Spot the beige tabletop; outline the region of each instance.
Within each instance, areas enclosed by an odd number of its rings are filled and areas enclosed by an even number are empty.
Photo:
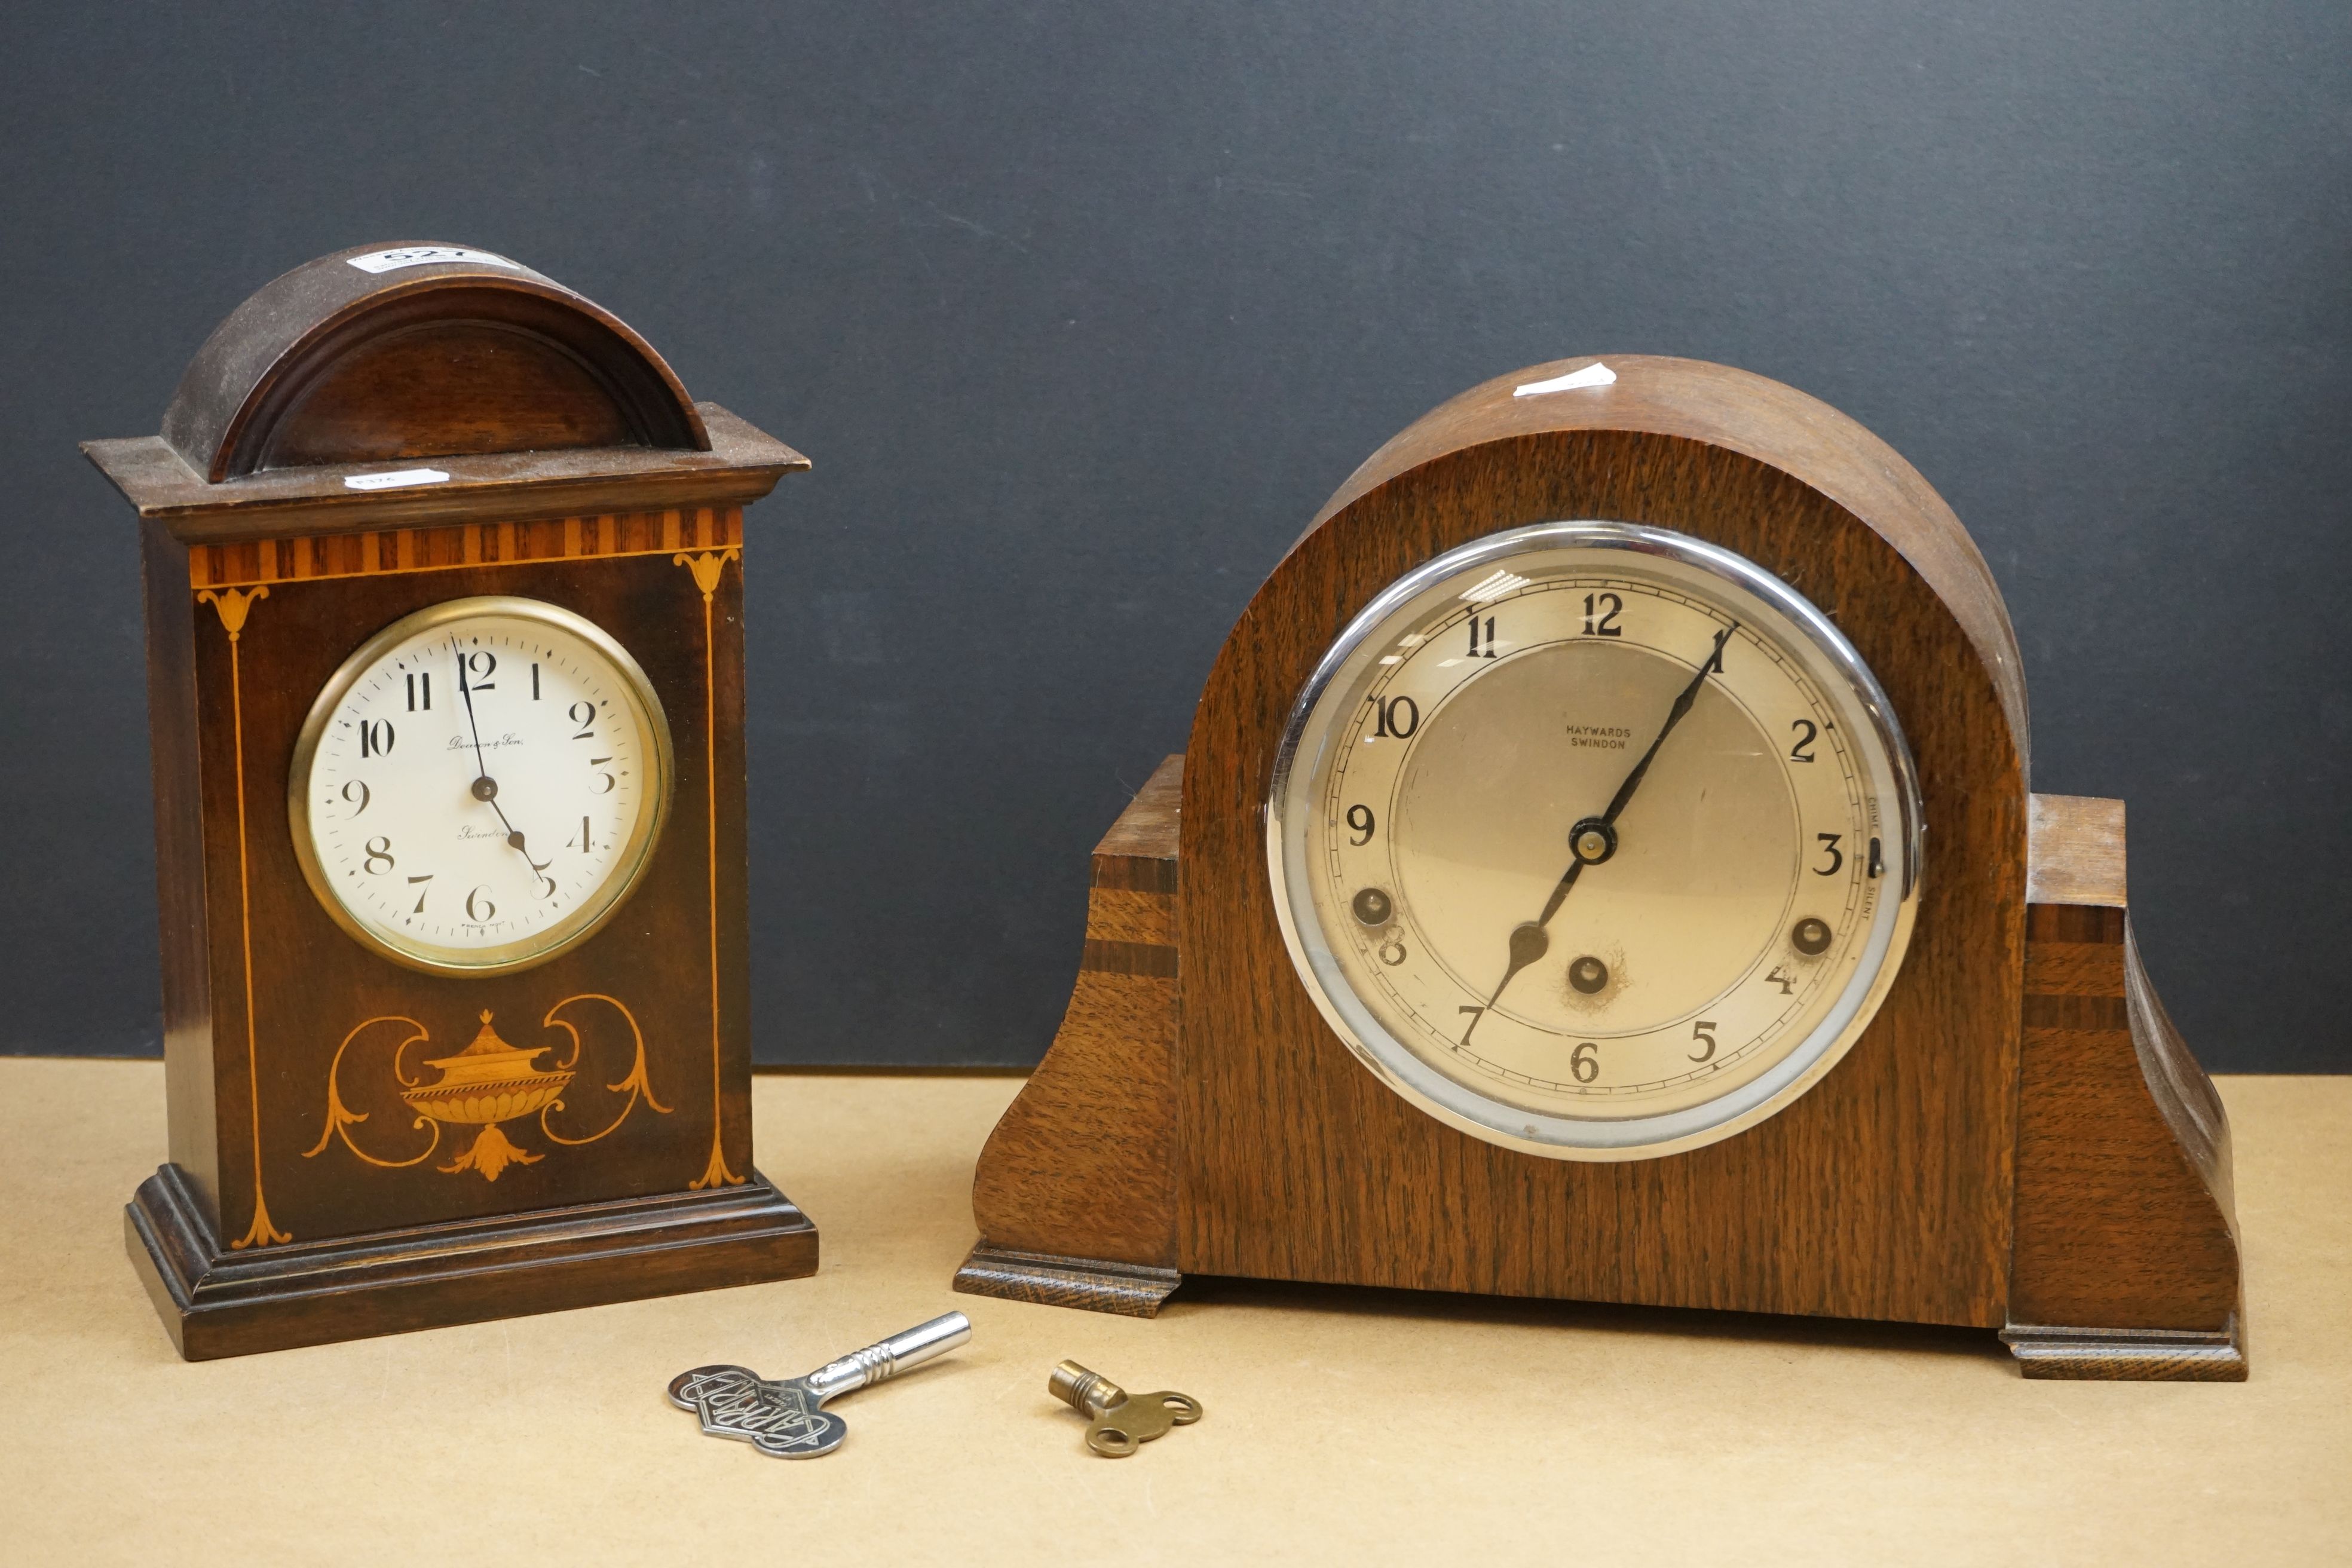
[[[824,1264],[814,1279],[191,1365],[177,1362],[123,1256],[120,1208],[163,1148],[162,1076],[152,1063],[0,1060],[0,1563],[1028,1563],[1085,1564],[1247,1560],[1508,1563],[2335,1563],[2352,1552],[2352,1079],[2225,1079],[2246,1254],[2252,1381],[2240,1385],[2025,1383],[1990,1334],[1207,1281],[1187,1286],[1154,1322],[950,1295],[946,1282],[971,1239],[967,1192],[972,1156],[1017,1081],[1005,1078],[765,1076],[755,1089],[759,1163],[821,1226]],[[975,1323],[964,1350],[839,1404],[851,1435],[832,1457],[789,1463],[705,1436],[662,1396],[673,1373],[715,1361],[793,1375],[892,1331],[958,1307]],[[1173,1387],[1204,1402],[1205,1420],[1116,1462],[1087,1454],[1077,1416],[1045,1394],[1046,1371],[1071,1356],[1138,1391]]]

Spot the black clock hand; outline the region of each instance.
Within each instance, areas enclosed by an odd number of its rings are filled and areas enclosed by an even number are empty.
[[[530,862],[523,834],[513,826],[497,800],[498,784],[487,773],[471,691],[467,676],[466,659],[453,635],[452,647],[457,656],[457,682],[467,717],[478,768],[478,776],[470,789],[475,798],[491,805],[507,830],[506,843],[524,855],[535,872],[541,869],[537,863]]]
[[[1690,711],[1708,674],[1721,670],[1723,647],[1739,626],[1734,621],[1717,636],[1708,657],[1674,702],[1657,736],[1621,784],[1603,815],[1581,820],[1571,830],[1572,861],[1552,891],[1538,919],[1515,928],[1510,935],[1507,969],[1488,999],[1473,1018],[1461,1041],[1465,1047],[1478,1024],[1519,972],[1541,959],[1549,949],[1548,924],[1560,908],[1586,866],[1606,860],[1616,849],[1614,823],[1629,804],[1665,740]]]

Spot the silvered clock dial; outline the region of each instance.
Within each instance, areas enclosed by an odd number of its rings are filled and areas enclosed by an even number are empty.
[[[450,973],[514,970],[546,961],[591,935],[620,906],[651,854],[667,805],[672,772],[669,733],[658,700],[634,658],[584,616],[537,600],[499,596],[453,600],[404,617],[360,647],[320,691],[297,742],[288,795],[294,847],[310,887],[341,927],[365,945],[408,966]]]
[[[1517,528],[1448,552],[1396,581],[1356,617],[1322,660],[1291,712],[1270,788],[1266,848],[1283,936],[1314,1000],[1341,1038],[1391,1089],[1450,1124],[1500,1145],[1567,1159],[1619,1160],[1665,1154],[1716,1141],[1772,1115],[1822,1079],[1868,1024],[1901,964],[1915,908],[1921,817],[1912,759],[1884,692],[1844,636],[1800,594],[1750,562],[1719,547],[1650,526],[1580,521]]]

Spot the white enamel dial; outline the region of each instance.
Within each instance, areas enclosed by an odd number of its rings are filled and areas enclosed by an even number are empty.
[[[672,768],[667,720],[642,670],[620,645],[587,619],[554,605],[517,597],[454,600],[409,616],[377,634],[351,657],[318,696],[298,742],[288,794],[295,847],[311,888],[341,926],[362,943],[412,967],[462,973],[520,968],[546,960],[589,936],[621,902],[651,854],[667,804]]]
[[[1756,1123],[1816,1084],[1866,1026],[1900,964],[1915,905],[1919,817],[1913,763],[1884,693],[1844,637],[1804,598],[1742,557],[1685,536],[1631,524],[1581,521],[1514,529],[1448,552],[1393,584],[1341,635],[1295,707],[1268,805],[1268,859],[1285,937],[1311,995],[1347,1044],[1393,1089],[1447,1122],[1496,1143],[1565,1158],[1628,1159],[1691,1149]]]

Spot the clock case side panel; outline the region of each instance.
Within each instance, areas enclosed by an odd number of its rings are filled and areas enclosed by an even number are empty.
[[[169,1159],[184,1172],[190,1198],[216,1227],[219,1222],[220,1152],[215,1074],[223,1068],[215,1050],[204,847],[206,802],[199,751],[204,719],[199,710],[194,645],[197,616],[213,615],[189,594],[188,552],[159,522],[144,521],[140,531],[151,738]]]
[[[1896,494],[1897,520],[1856,516],[1818,485],[1734,447],[1639,426],[1690,425],[1666,386],[1620,410],[1621,427],[1483,436],[1521,416],[1461,417],[1419,464],[1350,488],[1279,565],[1237,624],[1207,682],[1187,755],[1181,847],[1189,892],[1181,915],[1187,988],[1180,1059],[1180,1269],[1192,1272],[1994,1326],[2005,1321],[2025,853],[2024,766],[2000,670],[1893,537],[1958,528]],[[1578,517],[1650,522],[1727,545],[1790,582],[1840,624],[1888,689],[1919,761],[1929,825],[1918,919],[1908,959],[1874,1022],[1838,1069],[1790,1108],[1736,1139],[1664,1160],[1600,1164],[1549,1160],[1496,1148],[1423,1117],[1374,1080],[1329,1031],[1289,964],[1270,903],[1260,813],[1282,719],[1321,651],[1369,598],[1406,569],[1466,540],[1522,524]]]
[[[2032,800],[2032,856],[2011,1320],[2001,1333],[2028,1378],[2107,1380],[2242,1381],[2249,1373],[2229,1120],[2218,1094],[2173,1025],[2146,973],[2131,927],[2125,887],[2125,808],[2120,801],[2036,795]]]
[[[1165,759],[1092,853],[1087,931],[1081,967],[1066,1016],[1044,1059],[992,1131],[975,1168],[972,1207],[981,1237],[953,1279],[959,1292],[1150,1317],[1176,1287],[1175,1062],[1181,986],[1176,942],[1181,892],[1177,855],[1182,757]]]

